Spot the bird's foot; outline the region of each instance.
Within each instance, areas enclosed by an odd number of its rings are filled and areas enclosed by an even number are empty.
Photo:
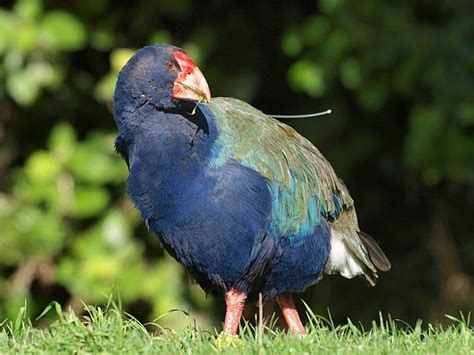
[[[230,347],[241,347],[243,343],[241,339],[237,336],[235,335],[231,335],[224,333],[220,333],[216,339],[214,341],[215,346],[219,349],[229,348]]]

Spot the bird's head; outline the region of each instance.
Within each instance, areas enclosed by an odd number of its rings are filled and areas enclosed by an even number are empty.
[[[122,69],[119,74],[114,96],[115,112],[132,111],[149,102],[159,109],[168,110],[175,109],[185,102],[209,102],[211,98],[209,87],[203,74],[193,61],[182,49],[166,44],[157,44],[142,48],[133,56]]]

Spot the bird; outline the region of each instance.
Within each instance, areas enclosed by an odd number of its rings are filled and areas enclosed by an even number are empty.
[[[261,295],[263,301],[276,300],[291,332],[303,336],[306,332],[294,303],[293,294],[301,292],[320,281],[324,274],[339,274],[346,278],[361,276],[372,286],[376,283],[379,271],[389,271],[391,264],[375,240],[359,228],[354,202],[343,182],[319,150],[293,128],[269,116],[240,99],[220,97],[211,98],[209,86],[202,72],[183,49],[167,44],[154,44],[142,48],[132,56],[119,72],[114,93],[113,115],[118,129],[115,147],[128,166],[127,193],[151,232],[156,234],[165,250],[183,266],[206,293],[224,297],[226,306],[223,334],[236,337],[245,302],[254,302]]]

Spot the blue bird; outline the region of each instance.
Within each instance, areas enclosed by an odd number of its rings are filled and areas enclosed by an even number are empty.
[[[376,285],[377,270],[388,271],[391,264],[375,241],[359,229],[354,203],[346,187],[317,148],[292,128],[268,116],[244,102],[233,98],[211,98],[209,87],[201,71],[182,49],[166,44],[158,44],[142,48],[128,61],[119,74],[114,96],[114,116],[119,132],[115,147],[128,165],[128,193],[150,230],[156,234],[167,251],[186,268],[205,291],[224,296],[227,306],[224,327],[224,334],[236,335],[246,299],[253,300],[261,293],[264,300],[276,299],[292,332],[301,335],[306,334],[291,296],[320,281],[324,274],[340,274],[348,279],[362,274],[370,285]]]

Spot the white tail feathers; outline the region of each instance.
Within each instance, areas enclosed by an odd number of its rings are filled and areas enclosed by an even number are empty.
[[[340,273],[342,276],[350,279],[356,276],[364,274],[365,267],[362,261],[358,259],[345,243],[342,236],[331,228],[330,249],[330,253],[324,271],[328,274],[333,274]]]

